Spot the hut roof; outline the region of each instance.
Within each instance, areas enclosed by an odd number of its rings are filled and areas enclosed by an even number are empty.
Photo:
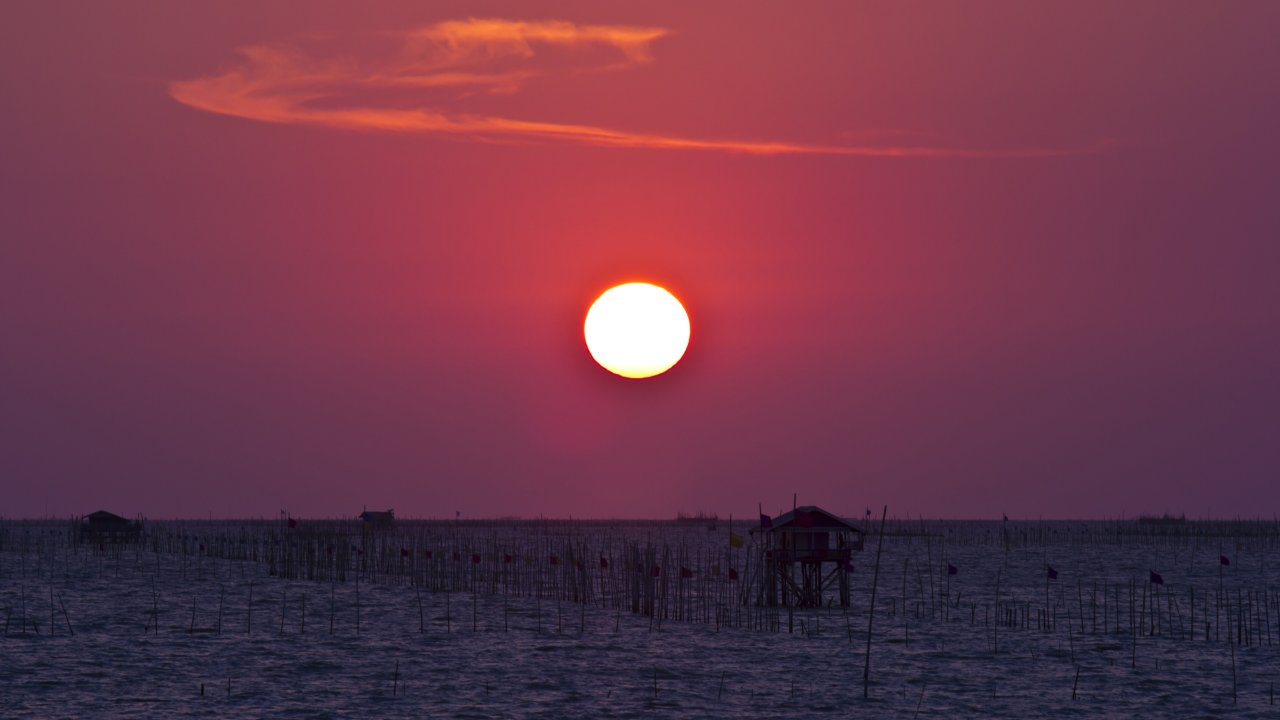
[[[130,522],[125,518],[104,510],[99,510],[84,516],[85,520],[98,523],[126,523]]]
[[[761,530],[771,532],[786,528],[817,532],[827,532],[835,530],[851,531],[861,534],[862,532],[858,527],[838,516],[816,506],[799,506],[793,510],[772,519],[772,526]]]

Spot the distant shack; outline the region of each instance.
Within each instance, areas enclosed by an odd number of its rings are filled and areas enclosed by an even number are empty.
[[[1165,527],[1185,525],[1187,521],[1185,515],[1173,516],[1166,513],[1159,516],[1152,516],[1142,515],[1137,518],[1137,524],[1140,526],[1153,527]]]
[[[103,510],[99,510],[82,517],[79,527],[79,538],[81,542],[89,542],[102,544],[134,542],[141,538],[142,526],[142,521],[132,521],[110,512]]]
[[[385,511],[374,511],[364,510],[358,517],[362,522],[365,529],[388,528],[394,524],[394,509],[389,509]]]

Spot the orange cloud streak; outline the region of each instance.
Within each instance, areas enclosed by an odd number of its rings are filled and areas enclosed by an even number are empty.
[[[1078,154],[1089,150],[1036,149],[987,150],[913,146],[855,146],[696,138],[641,133],[602,127],[450,112],[447,108],[330,107],[345,94],[388,87],[453,88],[476,92],[516,92],[527,79],[542,74],[535,68],[509,69],[511,62],[528,64],[537,54],[536,45],[568,47],[598,46],[621,54],[622,60],[603,69],[617,69],[651,61],[651,43],[669,33],[662,28],[581,25],[560,21],[514,21],[499,19],[469,19],[443,22],[394,36],[399,44],[391,55],[378,59],[324,58],[275,46],[259,45],[241,49],[242,63],[221,74],[170,83],[170,95],[179,102],[204,111],[259,121],[367,131],[445,133],[474,136],[544,138],[594,145],[732,152],[761,155],[810,154],[884,157],[1039,157]]]

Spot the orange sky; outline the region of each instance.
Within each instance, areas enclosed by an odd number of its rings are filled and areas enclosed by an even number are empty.
[[[1268,71],[1280,65],[1280,9],[1267,2],[1169,8],[1163,3],[777,3],[377,3],[39,3],[0,8],[0,211],[5,219],[0,267],[0,427],[6,515],[83,513],[98,508],[157,516],[348,515],[367,504],[413,515],[673,516],[678,510],[745,514],[802,500],[858,515],[868,505],[927,515],[1085,517],[1152,512],[1268,514],[1277,503],[1277,264],[1280,98]],[[593,364],[579,334],[588,302],[607,286],[634,278],[665,284],[686,302],[694,327],[688,356],[667,376],[639,383],[616,379]]]

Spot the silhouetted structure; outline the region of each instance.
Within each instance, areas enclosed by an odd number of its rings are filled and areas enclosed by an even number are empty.
[[[371,511],[365,510],[358,516],[367,527],[386,527],[394,524],[394,512],[392,508],[385,511]]]
[[[82,542],[109,543],[119,543],[135,541],[140,538],[142,527],[141,521],[131,521],[125,518],[103,510],[99,510],[82,517],[79,529],[79,537]]]
[[[678,512],[675,522],[682,525],[703,525],[710,531],[716,530],[718,526],[718,515],[714,513],[707,513],[703,511],[699,511],[695,514],[689,514],[682,512]]]
[[[1141,526],[1177,526],[1186,524],[1186,520],[1185,515],[1174,516],[1167,514],[1159,516],[1139,516],[1136,523]]]
[[[813,607],[821,606],[824,592],[833,586],[838,587],[841,606],[849,605],[849,589],[848,574],[852,569],[851,559],[853,551],[863,549],[863,532],[854,525],[835,515],[815,506],[802,506],[771,520],[771,526],[754,529],[751,533],[759,533],[763,551],[765,574],[765,604],[770,605]]]

